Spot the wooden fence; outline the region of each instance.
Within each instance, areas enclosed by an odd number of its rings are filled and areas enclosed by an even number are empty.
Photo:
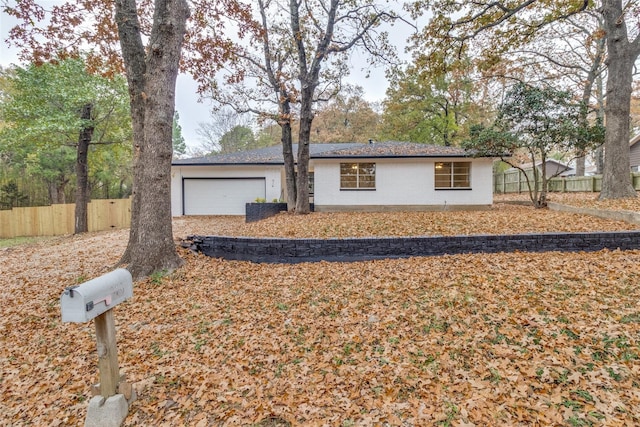
[[[549,191],[556,192],[597,192],[601,191],[602,175],[594,175],[596,176],[570,177],[563,178],[556,177],[549,180]],[[528,192],[527,179],[524,173],[518,170],[514,171],[510,170],[500,173],[494,174],[494,193],[502,194],[509,193],[523,193]],[[632,182],[635,189],[640,191],[640,173],[632,173]],[[541,189],[541,180],[537,184],[539,189]]]
[[[26,236],[50,236],[70,234],[74,233],[75,204],[57,204],[51,206],[16,208],[9,210],[0,210],[0,238],[10,238]],[[126,199],[92,200],[88,205],[88,231],[100,231],[113,229],[126,228],[130,226],[131,212],[131,199]]]

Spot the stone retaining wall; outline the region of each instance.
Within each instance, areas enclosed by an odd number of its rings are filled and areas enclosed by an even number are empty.
[[[230,260],[246,260],[255,262],[288,263],[327,261],[346,262],[390,258],[405,258],[417,256],[430,256],[450,254],[511,252],[517,251],[530,252],[561,251],[597,251],[603,249],[620,250],[640,249],[640,232],[625,232],[558,233],[502,235],[446,236],[412,237],[382,237],[335,239],[304,239],[190,236],[191,248],[212,257],[218,257]]]

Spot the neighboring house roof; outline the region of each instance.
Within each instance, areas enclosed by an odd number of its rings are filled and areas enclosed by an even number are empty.
[[[568,165],[560,161],[553,159],[547,159],[545,163],[546,163],[546,177],[549,178],[560,175],[562,173],[572,168]],[[533,164],[531,162],[522,164],[521,163],[520,168],[525,171],[531,169]],[[541,169],[542,164],[541,160],[535,163],[537,168]],[[518,169],[516,168],[510,168],[509,171]]]
[[[585,168],[585,175],[587,176],[591,176],[596,174],[597,172],[597,167],[594,165],[587,165]],[[571,168],[559,174],[562,177],[566,177],[575,176],[576,174],[576,170],[575,168]]]
[[[553,159],[547,159],[546,161],[547,165],[551,164],[555,165],[558,169],[562,169],[563,168],[566,170],[570,169],[570,166],[560,161]],[[523,169],[528,169],[532,167],[532,163],[530,161],[529,163],[524,163],[519,166]],[[539,161],[535,163],[537,167],[541,167],[542,163],[543,162]]]
[[[472,153],[461,148],[417,143],[389,141],[387,142],[363,143],[345,143],[309,144],[310,158],[399,158],[422,157],[472,157]],[[177,166],[188,165],[246,165],[250,164],[275,165],[284,163],[281,145],[247,151],[185,159],[174,159],[171,164]],[[297,144],[293,144],[294,157],[298,148]]]
[[[629,146],[631,147],[638,143],[640,140],[640,134],[639,134],[635,136],[630,140]]]

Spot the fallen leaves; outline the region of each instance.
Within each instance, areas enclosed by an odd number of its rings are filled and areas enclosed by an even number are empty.
[[[588,193],[578,192],[556,193],[548,193],[547,201],[579,207],[605,210],[626,211],[640,212],[640,198],[613,199],[599,200],[599,193]],[[525,202],[530,202],[528,194],[519,194],[509,193],[511,194],[494,195],[494,202],[498,202],[505,201],[510,202],[514,201]]]
[[[244,217],[182,217],[174,219],[174,228],[180,231],[185,230],[187,234],[205,235],[270,237],[307,238],[322,238],[388,236],[480,235],[487,234],[511,234],[557,232],[574,232],[635,230],[639,227],[635,224],[543,209],[534,209],[529,206],[496,203],[491,210],[479,211],[399,212],[388,212],[366,213],[359,212],[343,213],[312,213],[308,215],[295,215],[284,213],[253,223],[244,223]]]
[[[186,265],[172,274],[135,283],[134,297],[116,308],[120,367],[140,395],[131,408],[125,425],[399,425],[639,425],[640,397],[640,251],[601,251],[596,253],[484,254],[362,262],[285,265],[224,261],[182,251]],[[0,252],[0,425],[79,425],[85,419],[90,384],[97,382],[97,360],[93,324],[61,324],[58,298],[65,287],[109,271],[126,246],[126,230],[61,238]],[[177,218],[175,229],[179,237],[198,231],[192,228],[232,227],[213,219]],[[388,221],[382,217],[355,216],[361,224]],[[392,222],[405,228],[413,215]],[[451,223],[462,222],[455,213],[447,213]],[[514,224],[523,215],[509,211]],[[346,231],[357,227],[340,219]]]

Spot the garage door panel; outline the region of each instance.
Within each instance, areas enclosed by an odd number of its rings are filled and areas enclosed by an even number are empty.
[[[183,182],[184,193],[184,215],[245,215],[245,203],[254,202],[256,198],[265,198],[265,178],[218,179],[207,178],[199,179],[189,179],[185,178]]]

